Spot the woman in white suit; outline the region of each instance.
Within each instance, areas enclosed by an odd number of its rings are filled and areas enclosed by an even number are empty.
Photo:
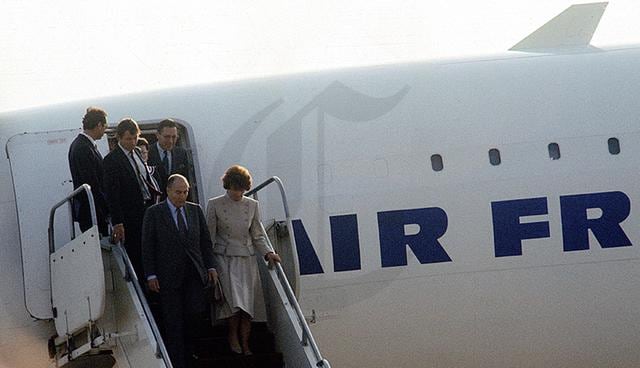
[[[249,340],[252,319],[254,315],[254,289],[260,285],[256,260],[253,256],[257,252],[269,262],[280,262],[280,258],[267,244],[260,222],[258,201],[244,196],[245,191],[250,190],[252,180],[249,171],[244,167],[236,165],[228,168],[221,180],[226,191],[225,195],[209,199],[207,209],[207,221],[213,242],[218,274],[224,294],[224,303],[216,308],[216,319],[228,319],[229,330],[228,337],[230,348],[233,353],[251,355]]]

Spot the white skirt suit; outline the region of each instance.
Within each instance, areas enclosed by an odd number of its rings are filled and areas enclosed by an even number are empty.
[[[225,299],[224,303],[216,308],[216,320],[225,319],[242,310],[254,318],[256,302],[262,304],[263,300],[256,300],[256,289],[261,288],[257,263],[254,256],[256,251],[263,257],[273,250],[268,247],[265,234],[261,231],[258,201],[244,196],[240,201],[235,201],[226,194],[215,198],[209,199],[207,207],[207,223],[214,246],[213,250],[219,276]]]

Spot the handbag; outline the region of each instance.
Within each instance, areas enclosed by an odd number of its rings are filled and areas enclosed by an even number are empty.
[[[206,285],[206,290],[207,298],[209,302],[215,305],[221,305],[224,301],[224,295],[222,287],[220,282],[217,280],[213,282],[209,282],[207,286]]]

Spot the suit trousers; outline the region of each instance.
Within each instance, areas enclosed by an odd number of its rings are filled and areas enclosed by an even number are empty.
[[[192,341],[194,337],[192,331],[197,330],[198,324],[203,322],[197,320],[203,316],[206,308],[206,303],[204,293],[204,286],[194,266],[188,265],[189,270],[185,276],[181,286],[174,289],[163,289],[162,280],[159,280],[160,284],[160,300],[162,315],[163,338],[172,362],[173,366],[177,368],[187,367],[189,356],[193,351],[193,346]]]
[[[124,222],[125,232],[125,237],[124,246],[130,259],[134,269],[144,291],[145,282],[144,275],[145,275],[142,262],[142,252],[141,237],[143,217],[128,219]],[[144,206],[144,211],[153,204],[152,201],[147,201]]]
[[[73,200],[73,219],[78,222],[81,231],[84,232],[91,228],[92,224],[90,206],[85,195],[84,198],[77,198]],[[105,210],[96,204],[96,214],[99,233],[103,236],[108,236],[108,223],[105,214]]]

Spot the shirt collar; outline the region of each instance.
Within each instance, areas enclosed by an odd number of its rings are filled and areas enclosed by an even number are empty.
[[[118,145],[126,155],[131,155],[129,154],[133,151],[129,151],[124,148],[119,142]]]
[[[94,139],[89,135],[83,131],[80,134],[86,137],[93,145],[97,147],[97,145]]]
[[[160,146],[159,142],[156,142],[157,147],[160,154],[162,157],[163,152],[165,152],[166,151],[170,156],[171,152],[170,150],[166,150]]]
[[[173,204],[169,198],[168,197],[166,201],[172,213],[172,214],[176,213],[177,207]]]

